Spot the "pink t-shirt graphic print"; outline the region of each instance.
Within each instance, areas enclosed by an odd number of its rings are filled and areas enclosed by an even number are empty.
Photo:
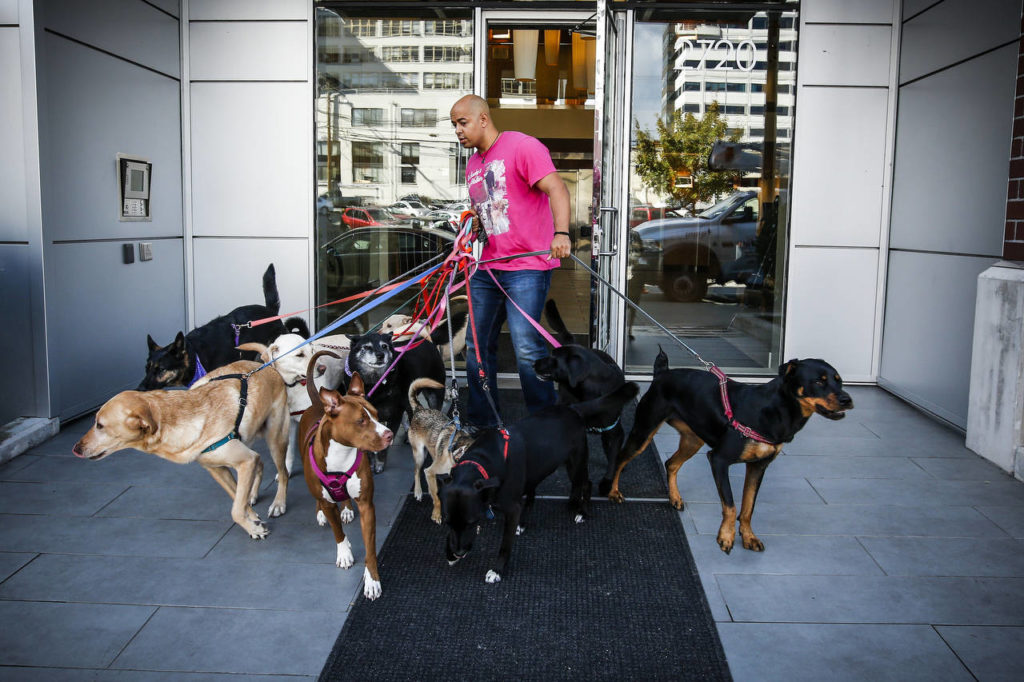
[[[553,220],[547,195],[535,187],[535,183],[555,170],[547,148],[535,138],[513,131],[504,131],[483,155],[476,153],[468,161],[466,174],[469,197],[480,218],[481,223],[489,238],[482,256],[487,259],[549,249],[553,234]],[[546,255],[518,259],[491,263],[489,267],[501,270],[537,269],[542,270],[558,268],[558,259],[548,260]]]

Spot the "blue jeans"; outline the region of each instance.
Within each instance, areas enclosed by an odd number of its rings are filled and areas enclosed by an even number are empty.
[[[521,385],[527,410],[532,413],[557,401],[553,383],[540,380],[533,369],[533,362],[548,355],[547,342],[502,293],[488,274],[481,269],[469,282],[477,337],[482,347],[481,355],[491,396],[499,410],[497,390],[497,353],[498,341],[503,322],[507,321],[516,358]],[[539,322],[551,281],[551,270],[537,270],[501,271],[495,270],[494,275],[505,290],[528,315]],[[467,379],[469,390],[467,418],[472,425],[483,427],[496,425],[496,417],[488,402],[483,389],[472,334],[467,335]]]

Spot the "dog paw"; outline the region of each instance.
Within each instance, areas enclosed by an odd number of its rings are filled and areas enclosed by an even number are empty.
[[[374,580],[371,575],[368,569],[364,569],[364,587],[363,592],[365,597],[370,600],[374,600],[381,596],[382,592],[381,584],[379,580]]]
[[[374,460],[372,468],[374,474],[379,474],[383,473],[385,466],[384,462],[378,460]]]
[[[612,502],[618,503],[622,503],[625,501],[625,497],[618,489],[614,489],[608,493],[608,499]]]
[[[354,511],[348,507],[343,507],[340,512],[341,521],[345,524],[351,523],[355,517]]]
[[[683,510],[685,506],[684,502],[681,497],[670,497],[670,502],[671,506],[677,510]]]
[[[515,532],[515,536],[519,536],[525,533],[526,528],[525,527],[521,525],[517,525]]]
[[[431,515],[431,520],[435,523],[439,525],[442,523],[442,516],[439,510],[434,510]]]
[[[337,544],[336,566],[340,568],[347,569],[351,567],[354,563],[354,558],[348,538],[345,538],[342,542]]]
[[[421,501],[423,496],[421,492],[415,492],[414,494],[414,498],[417,502]]]
[[[323,511],[318,510],[316,514],[316,518],[318,525],[322,527],[328,524],[327,518]]]
[[[501,581],[501,575],[493,570],[489,570],[485,577],[485,581],[489,584],[493,584]]]
[[[579,524],[583,523],[585,521],[585,517],[583,513],[579,513],[575,515],[574,519],[574,523]]]
[[[717,540],[719,546],[721,550],[727,554],[730,554],[733,547],[734,542],[734,538],[730,537],[726,538],[719,536]]]
[[[269,529],[261,523],[255,522],[248,531],[251,539],[258,540],[265,539],[269,533]]]
[[[275,502],[270,505],[268,512],[269,517],[272,518],[278,517],[282,515],[286,512],[286,504],[282,502],[283,503],[277,503]]]
[[[764,543],[755,536],[752,535],[748,537],[744,537],[742,543],[744,548],[753,551],[760,552],[764,551]]]

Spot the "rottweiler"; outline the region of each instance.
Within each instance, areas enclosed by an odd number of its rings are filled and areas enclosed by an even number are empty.
[[[508,427],[508,438],[498,429],[483,429],[451,472],[451,476],[441,492],[443,521],[448,527],[445,555],[450,564],[456,563],[470,551],[482,520],[492,505],[504,513],[504,530],[497,563],[485,575],[486,583],[500,582],[508,562],[514,537],[524,531],[526,512],[532,507],[537,486],[561,465],[565,464],[571,481],[570,510],[576,523],[582,522],[589,512],[590,492],[586,430],[588,425],[605,423],[621,410],[621,405],[637,396],[638,385],[628,381],[608,396],[569,406],[556,404],[545,408]]]
[[[765,470],[786,443],[790,442],[813,414],[817,413],[832,421],[842,419],[853,404],[837,371],[822,359],[790,360],[779,367],[778,376],[765,384],[744,384],[726,379],[724,392],[719,378],[711,372],[693,369],[669,369],[666,354],[659,349],[651,386],[639,402],[634,425],[618,457],[609,497],[611,501],[622,502],[624,497],[618,486],[620,474],[627,463],[646,448],[662,423],[667,422],[679,432],[679,448],[665,464],[671,504],[678,509],[685,507],[676,483],[676,475],[682,465],[706,443],[711,447],[708,457],[722,506],[723,518],[717,538],[720,549],[729,554],[734,544],[737,516],[728,475],[729,466],[741,462],[747,464],[739,522],[743,548],[762,552],[765,546],[752,531],[751,520],[757,495]],[[727,405],[731,405],[733,417],[726,417]]]
[[[552,350],[549,356],[536,361],[534,365],[537,376],[541,379],[556,382],[558,386],[559,403],[572,404],[592,400],[611,393],[626,383],[623,371],[607,353],[577,344],[562,319],[554,301],[549,299],[545,307],[545,314],[549,324],[562,346]],[[600,434],[607,462],[606,472],[599,486],[599,494],[604,495],[609,493],[617,456],[624,439],[624,430],[620,422],[621,411],[609,416],[607,423],[594,425],[588,431]]]

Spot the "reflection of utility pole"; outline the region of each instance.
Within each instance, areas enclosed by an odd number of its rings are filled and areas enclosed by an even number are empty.
[[[776,148],[777,126],[777,85],[778,77],[780,16],[778,11],[768,11],[768,23],[765,95],[763,148],[762,153],[762,172],[759,184],[762,209],[767,205],[773,203],[776,195]]]
[[[326,97],[326,126],[327,132],[326,169],[326,181],[328,198],[330,193],[332,179],[333,159],[333,138],[332,113],[331,100],[332,102],[332,93],[328,93]]]

